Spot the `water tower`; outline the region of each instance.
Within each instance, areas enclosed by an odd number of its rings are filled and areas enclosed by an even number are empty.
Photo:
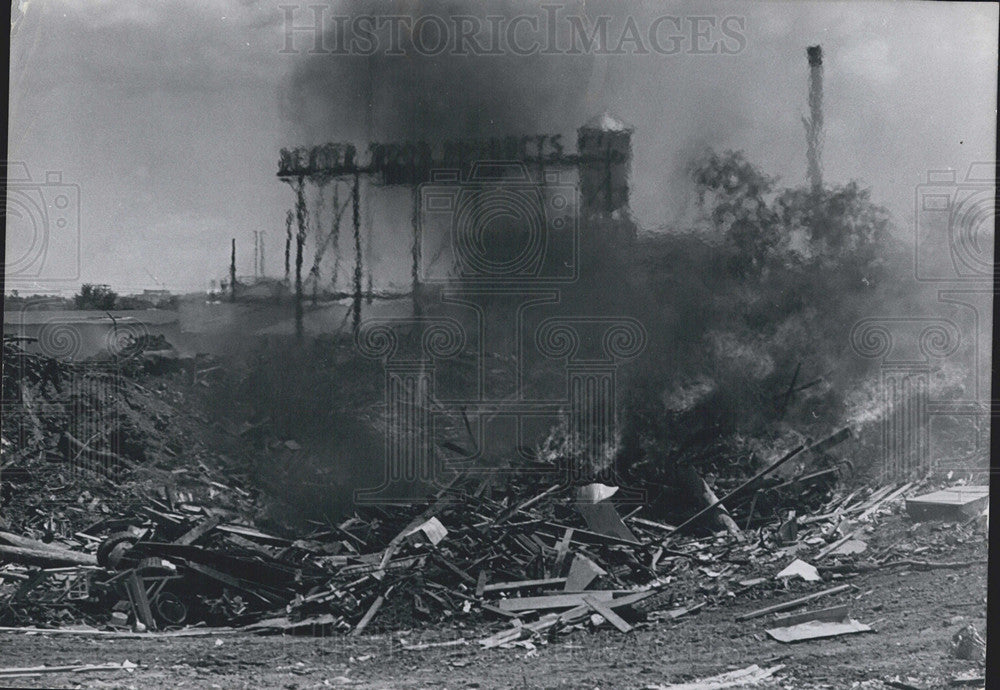
[[[579,179],[583,217],[608,216],[628,206],[628,181],[631,159],[631,138],[633,129],[607,112],[593,118],[578,129],[577,149],[579,158]]]

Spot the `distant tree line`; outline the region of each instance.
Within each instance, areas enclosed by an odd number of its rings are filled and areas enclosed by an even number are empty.
[[[62,310],[97,310],[101,311],[122,310],[136,310],[158,308],[175,308],[177,304],[177,296],[171,296],[165,299],[149,299],[142,296],[124,296],[111,289],[107,284],[82,284],[80,292],[69,298],[50,295],[20,295],[16,289],[4,297],[5,310],[12,311],[27,308],[49,311]]]

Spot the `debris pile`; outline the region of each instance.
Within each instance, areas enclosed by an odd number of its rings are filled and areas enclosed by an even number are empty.
[[[871,533],[885,511],[925,506],[935,495],[915,497],[929,482],[891,483],[877,490],[829,491],[811,514],[801,514],[802,503],[780,503],[765,523],[743,528],[709,519],[720,510],[762,493],[778,467],[827,452],[851,434],[843,429],[808,447],[799,446],[760,468],[751,464],[699,510],[671,526],[622,488],[596,483],[569,486],[542,472],[460,473],[422,503],[360,505],[345,520],[304,529],[263,531],[252,519],[260,504],[236,470],[198,444],[185,446],[177,437],[194,414],[162,401],[168,388],[153,394],[131,378],[118,378],[114,406],[81,381],[104,380],[111,374],[28,354],[5,341],[4,396],[16,402],[16,426],[5,425],[2,473],[5,523],[0,524],[0,625],[53,629],[75,624],[100,635],[173,630],[195,625],[236,627],[261,633],[350,634],[454,621],[460,626],[484,620],[503,623],[495,633],[479,640],[483,648],[523,644],[580,626],[609,626],[626,633],[638,625],[669,621],[739,597],[757,600],[784,591],[790,598],[741,615],[740,620],[764,619],[769,636],[784,643],[871,630],[832,598],[853,588],[846,580],[856,574],[882,568],[959,568],[970,564],[899,559],[938,551],[942,535],[913,532],[878,549]],[[974,541],[981,528],[982,489],[951,489],[964,498],[947,538]],[[117,414],[116,422],[81,439],[65,430],[76,409],[95,416]],[[822,598],[826,608],[804,613],[792,611]]]

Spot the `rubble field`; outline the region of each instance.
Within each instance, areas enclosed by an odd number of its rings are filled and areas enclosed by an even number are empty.
[[[254,479],[255,461],[238,464],[250,425],[233,431],[209,420],[191,399],[219,369],[218,362],[191,360],[171,374],[146,375],[142,356],[104,366],[77,365],[32,354],[4,341],[3,511],[0,515],[0,683],[18,687],[751,687],[984,687],[988,477],[981,467],[879,483],[852,481],[830,454],[852,434],[847,427],[774,456],[746,461],[709,483],[694,475],[703,508],[672,515],[629,500],[629,491],[594,481],[562,484],[544,472],[458,473],[421,503],[359,506],[338,520],[280,524]],[[293,453],[301,449],[294,439],[269,440],[265,447]]]
[[[687,618],[652,622],[625,635],[613,629],[575,629],[559,635],[554,642],[537,640],[532,650],[520,646],[483,650],[474,641],[497,626],[453,625],[358,637],[278,637],[228,632],[193,638],[116,639],[3,633],[4,666],[120,663],[126,659],[138,665],[132,672],[19,678],[0,682],[8,687],[207,688],[312,688],[337,687],[408,688],[454,688],[645,687],[689,681],[756,664],[762,667],[782,665],[776,676],[751,687],[772,688],[890,688],[884,680],[900,680],[898,687],[941,688],[966,674],[981,678],[984,669],[978,662],[954,658],[951,638],[969,623],[985,631],[986,564],[982,563],[959,569],[898,569],[860,574],[846,579],[853,590],[830,598],[824,605],[849,604],[852,616],[871,625],[874,632],[789,645],[772,640],[764,632],[766,621],[737,622],[735,616],[790,597],[779,590],[726,598]],[[986,559],[986,544],[982,532],[948,546],[949,527],[928,524],[915,531],[941,545],[936,557],[958,560]],[[895,510],[874,523],[879,541],[888,544],[911,533],[911,522]],[[466,644],[407,651],[406,647],[465,639]],[[795,592],[816,588],[801,583]]]

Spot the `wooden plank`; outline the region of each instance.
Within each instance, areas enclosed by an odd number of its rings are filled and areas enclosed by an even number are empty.
[[[489,604],[484,603],[480,603],[481,608],[490,612],[510,618],[518,618],[517,614],[509,611],[505,611]]]
[[[890,484],[880,488],[871,494],[868,498],[863,500],[857,504],[843,508],[844,512],[851,513],[866,510],[876,503],[893,490],[893,485]]]
[[[775,627],[787,627],[810,621],[844,621],[848,616],[848,605],[842,605],[824,609],[780,616],[776,616],[772,622]]]
[[[53,543],[47,543],[18,535],[10,532],[0,531],[0,542],[4,542],[12,546],[33,550],[46,551],[50,551],[57,554],[70,553],[77,553],[59,544]]]
[[[579,536],[587,537],[598,542],[609,542],[634,547],[637,542],[579,528],[574,528],[572,543],[586,544],[593,543],[576,538]],[[544,522],[544,526],[555,528],[562,531],[569,529],[569,526],[553,522]]]
[[[632,631],[632,626],[630,625],[616,613],[601,602],[594,599],[588,595],[584,597],[584,603],[595,612],[603,617],[616,628],[622,632],[626,633]]]
[[[576,607],[584,604],[584,594],[560,594],[553,595],[504,599],[498,602],[498,607],[507,611],[521,611]],[[592,596],[597,600],[610,601],[613,597],[613,592],[596,590],[585,595]]]
[[[480,599],[484,594],[488,575],[488,571],[483,568],[478,575],[475,596]]]
[[[116,630],[111,631],[92,629],[61,628],[45,629],[30,627],[0,627],[0,632],[36,635],[61,635],[93,637],[113,637],[117,639],[157,639],[167,637],[203,637],[227,634],[235,634],[243,630],[226,627],[203,629],[189,629],[165,632],[149,633],[129,633]]]
[[[868,507],[858,518],[858,520],[862,521],[875,512],[881,506],[893,500],[911,488],[915,482],[910,482],[905,484]]]
[[[629,518],[629,519],[638,524],[647,527],[656,528],[668,532],[672,532],[676,530],[676,527],[670,525],[664,524],[633,516]]]
[[[482,589],[483,592],[491,592],[515,589],[519,589],[542,586],[558,585],[566,582],[568,578],[562,577],[553,578],[496,583],[485,585]],[[483,576],[485,571],[480,571]]]
[[[617,608],[622,606],[631,605],[642,601],[659,593],[660,589],[652,589],[638,592],[614,599],[607,604],[610,608]]]
[[[654,619],[665,618],[671,620],[673,620],[695,612],[703,608],[707,604],[706,600],[687,607],[682,607],[673,609],[666,611],[657,611],[650,614],[650,618],[656,618]]]
[[[435,560],[445,566],[461,578],[465,582],[474,586],[477,586],[477,580],[439,553],[435,553]]]
[[[853,586],[849,584],[845,584],[801,597],[792,600],[767,607],[745,614],[736,617],[736,621],[744,621],[793,608],[828,595],[834,594],[848,590]]]
[[[557,546],[556,551],[556,557],[553,569],[553,574],[559,576],[563,571],[563,566],[567,555],[574,530],[571,528],[567,528]]]
[[[779,670],[785,667],[782,663],[765,669],[760,668],[756,663],[745,668],[720,674],[688,683],[650,686],[662,690],[720,690],[724,688],[744,688],[758,685],[760,681],[770,678]]]
[[[21,563],[31,565],[38,565],[42,567],[52,567],[72,565],[96,565],[96,559],[92,554],[80,553],[67,550],[63,551],[57,551],[50,549],[35,549],[4,545],[0,544],[0,562],[6,562]]]
[[[556,491],[560,488],[560,484],[554,484],[540,494],[524,502],[503,515],[494,522],[498,525],[522,511],[528,508],[541,500],[548,495]]]
[[[361,634],[375,616],[385,599],[384,595],[379,595],[374,601],[357,625],[350,633],[351,636],[357,636]]]
[[[121,664],[112,663],[87,665],[82,664],[74,666],[46,666],[15,668],[6,668],[0,669],[0,678],[31,677],[51,673],[79,673],[123,670],[131,672],[137,666],[130,662],[126,661]]]
[[[281,546],[290,546],[293,542],[287,539],[267,534],[246,526],[233,524],[221,524],[216,528],[220,531],[238,535],[249,538]]]
[[[254,597],[271,606],[284,605],[287,601],[270,594],[259,591],[242,580],[231,575],[206,565],[191,561],[186,561],[185,565],[190,569],[201,574]]]
[[[123,580],[137,620],[146,626],[147,630],[151,631],[156,629],[156,624],[151,612],[150,604],[147,595],[143,581],[138,576],[134,570]]]
[[[840,539],[832,543],[825,547],[815,556],[813,560],[818,562],[839,548],[844,544],[854,538],[858,533],[862,531],[864,526],[862,525],[850,532]]]
[[[185,545],[191,545],[216,527],[221,523],[221,516],[211,516],[206,519],[191,529],[179,538],[173,542],[176,544]]]

